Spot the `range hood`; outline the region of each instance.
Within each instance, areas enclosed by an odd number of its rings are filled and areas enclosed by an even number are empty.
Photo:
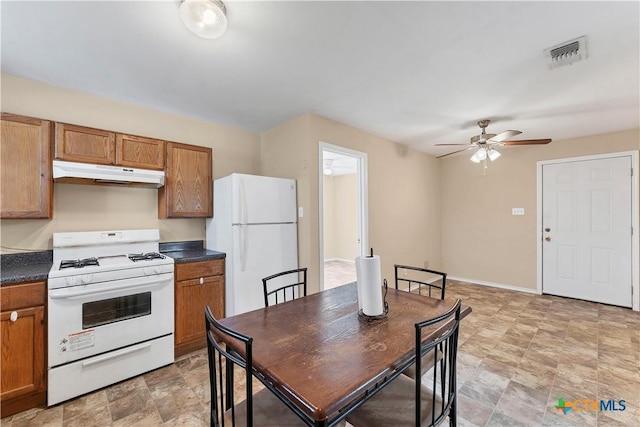
[[[163,171],[132,168],[119,166],[101,165],[53,160],[53,180],[60,182],[99,184],[140,185],[158,188],[164,186],[165,179],[165,175]]]

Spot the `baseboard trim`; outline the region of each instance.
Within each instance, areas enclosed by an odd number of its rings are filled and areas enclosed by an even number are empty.
[[[512,285],[502,284],[492,282],[482,281],[466,278],[451,276],[447,276],[447,279],[465,282],[491,287],[527,293],[538,295],[540,295],[536,289],[525,288]]]
[[[328,258],[323,260],[325,261],[323,262],[336,261],[340,261],[349,263],[354,264],[355,264],[355,260],[351,260],[338,258]]]

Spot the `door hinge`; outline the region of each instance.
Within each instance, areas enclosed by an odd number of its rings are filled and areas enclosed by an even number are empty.
[[[633,168],[631,168],[631,177],[633,177]]]

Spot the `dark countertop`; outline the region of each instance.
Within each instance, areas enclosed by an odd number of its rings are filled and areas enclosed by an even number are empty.
[[[47,251],[19,253],[13,254],[4,254],[0,255],[0,286],[8,285],[17,283],[35,281],[44,281],[48,279],[48,275],[53,263],[52,258],[52,250]],[[205,249],[203,241],[199,241],[193,241],[160,243],[160,252],[174,259],[175,263],[182,263],[220,259],[225,259],[226,253]]]
[[[3,286],[16,283],[35,281],[43,281],[47,280],[49,272],[52,266],[52,250],[47,251],[33,252],[29,252],[13,254],[6,254],[0,255],[0,286]]]
[[[175,263],[184,263],[200,261],[205,261],[219,259],[223,259],[226,257],[226,253],[205,249],[204,246],[203,241],[198,241],[172,242],[164,243],[160,243],[160,251],[161,253],[174,259]]]

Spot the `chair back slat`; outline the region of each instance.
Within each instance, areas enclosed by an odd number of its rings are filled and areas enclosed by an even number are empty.
[[[428,353],[434,356],[426,359],[433,376],[431,380],[431,415],[430,426],[439,425],[448,415],[455,420],[456,382],[456,369],[458,334],[460,319],[461,301],[458,299],[453,307],[443,314],[435,318],[415,324],[415,333],[416,371],[421,372],[422,365],[425,361],[424,356]],[[422,381],[415,381],[415,402],[416,426],[421,425],[422,415]],[[428,329],[431,333],[435,327],[438,332],[438,337],[424,344],[424,331]],[[436,349],[442,353],[442,357],[438,359]]]
[[[425,268],[397,264],[394,265],[395,277],[395,289],[401,289],[401,285],[406,285],[409,292],[415,292],[422,295],[423,293],[430,297],[438,297],[441,299],[445,299],[446,281],[447,273],[442,272]],[[407,277],[400,275],[401,270]]]
[[[209,366],[209,371],[211,392],[210,411],[211,425],[215,427],[225,427],[225,412],[230,409],[232,426],[236,426],[236,416],[235,412],[233,383],[234,367],[237,366],[245,372],[246,387],[245,385],[246,423],[247,427],[253,426],[253,410],[252,361],[252,338],[241,334],[227,328],[218,322],[207,305],[205,309],[205,320]],[[224,336],[225,340],[230,337],[242,343],[244,348],[244,358],[236,352],[231,350],[227,345],[222,346],[219,342]]]
[[[269,306],[271,302],[278,304],[284,302],[290,301],[299,297],[307,295],[307,268],[301,268],[282,272],[266,277],[262,279],[265,307]]]

